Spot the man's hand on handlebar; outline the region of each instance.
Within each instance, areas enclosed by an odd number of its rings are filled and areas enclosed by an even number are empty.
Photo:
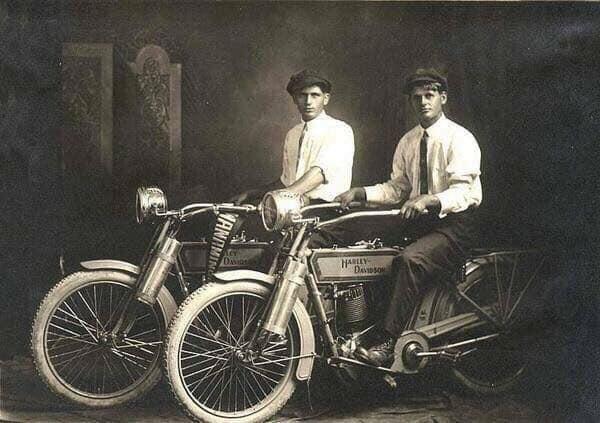
[[[412,199],[406,201],[403,205],[400,210],[400,216],[406,219],[413,219],[419,216],[424,215],[429,213],[429,209],[439,208],[440,202],[438,198],[434,195],[424,194],[425,195],[420,195]]]
[[[334,198],[334,202],[340,202],[343,209],[348,208],[351,202],[366,202],[366,190],[362,187],[356,187],[348,190],[339,195]]]

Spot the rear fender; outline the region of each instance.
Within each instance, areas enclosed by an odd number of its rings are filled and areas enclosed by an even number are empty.
[[[415,309],[412,317],[411,324],[409,327],[416,330],[423,326],[431,324],[439,317],[435,315],[435,311],[452,307],[454,302],[454,295],[444,284],[440,283],[435,285],[424,293],[419,304]],[[464,272],[464,280],[457,280],[452,283],[460,289],[470,286],[473,282],[473,279],[477,277],[476,270],[481,267],[481,263],[475,260],[470,260],[466,262]]]
[[[296,372],[296,378],[299,380],[305,380],[309,379],[311,374],[314,360],[315,348],[315,337],[314,332],[310,318],[303,303],[298,299],[294,305],[293,314],[299,326],[300,346],[300,355],[303,356],[310,355],[299,360]],[[275,277],[261,272],[250,270],[232,270],[230,271],[218,272],[213,275],[215,281],[225,283],[240,280],[247,280],[254,281],[272,288],[275,284]]]

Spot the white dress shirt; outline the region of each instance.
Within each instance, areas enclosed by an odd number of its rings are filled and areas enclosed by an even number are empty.
[[[480,168],[481,154],[477,141],[468,130],[448,119],[442,114],[439,120],[426,129],[428,136],[428,155],[427,159],[428,183],[428,193],[436,196],[441,204],[440,217],[463,211],[469,208],[478,206],[482,200],[482,191],[480,179]],[[409,193],[409,199],[419,195],[419,159],[420,141],[425,130],[419,124],[400,139],[394,155],[390,181],[365,188],[367,201],[376,203],[391,204],[399,202],[403,194]]]
[[[281,181],[286,187],[291,185],[300,178],[312,167],[320,168],[324,177],[324,182],[320,185],[307,193],[308,197],[331,201],[339,194],[349,189],[351,184],[354,148],[354,138],[352,128],[344,122],[331,117],[323,111],[315,118],[307,122],[303,121],[294,127],[287,133],[284,145]],[[305,123],[307,127],[300,150],[298,155],[299,142]]]

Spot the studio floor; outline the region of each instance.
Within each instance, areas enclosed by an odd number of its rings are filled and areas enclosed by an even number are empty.
[[[388,391],[382,386],[368,394],[340,400],[323,400],[311,395],[310,405],[305,387],[300,388],[287,406],[270,421],[277,422],[309,421],[314,422],[408,422],[431,423],[462,422],[579,422],[592,421],[573,400],[561,395],[556,378],[547,374],[535,380],[526,387],[502,396],[483,397],[468,393],[443,378],[431,374],[400,381],[397,391]],[[190,421],[176,404],[164,384],[159,385],[151,394],[136,404],[123,407],[101,410],[92,410],[68,404],[49,393],[37,376],[30,358],[18,357],[9,361],[0,361],[0,421],[17,422],[59,422],[63,423],[88,422],[104,423],[115,422],[185,422]]]

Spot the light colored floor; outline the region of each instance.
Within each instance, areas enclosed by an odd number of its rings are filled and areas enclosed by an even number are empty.
[[[478,397],[439,387],[437,382],[422,379],[417,382],[402,383],[398,392],[379,395],[375,393],[369,398],[353,398],[345,403],[313,400],[313,410],[309,407],[304,388],[272,421],[281,422],[306,421],[323,422],[341,421],[346,422],[407,422],[430,423],[469,422],[512,422],[562,421],[552,418],[553,412],[534,401],[523,401],[521,393],[498,397]],[[30,359],[21,358],[16,360],[0,362],[0,420],[14,422],[106,423],[121,422],[189,422],[171,398],[165,386],[160,386],[145,399],[136,405],[104,410],[91,410],[66,404],[48,392],[37,377]]]

